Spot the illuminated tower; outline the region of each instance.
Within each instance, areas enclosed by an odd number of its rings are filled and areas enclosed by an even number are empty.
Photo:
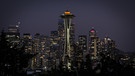
[[[70,34],[71,30],[70,32],[71,28],[72,22],[73,17],[76,17],[68,11],[65,11],[64,14],[61,15],[61,17],[64,21],[65,37],[64,50],[63,60],[64,66],[65,64],[67,68],[70,69],[72,68],[70,68],[71,64],[71,46],[70,37],[71,35]]]
[[[90,40],[89,44],[89,48],[91,55],[92,59],[98,58],[97,57],[97,50],[98,44],[97,46],[98,40],[98,36],[97,38],[96,31],[93,29],[92,28],[89,32]]]

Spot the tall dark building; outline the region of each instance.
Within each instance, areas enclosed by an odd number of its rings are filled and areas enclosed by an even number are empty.
[[[8,31],[6,32],[6,36],[8,39],[8,40],[12,45],[11,47],[15,46],[14,45],[18,45],[20,41],[20,36],[19,27],[20,23],[19,21],[17,25],[11,25],[8,27]]]
[[[60,48],[60,37],[58,35],[58,31],[51,31],[50,42],[50,58],[52,59],[51,63],[52,61],[52,67],[54,68],[58,68],[59,63],[61,60],[62,55],[61,57],[62,54],[60,53],[62,52]]]
[[[78,39],[79,45],[79,51],[80,49],[83,53],[83,57],[84,59],[87,52],[87,35],[79,35]]]
[[[81,68],[81,64],[84,60],[85,62],[85,57],[87,53],[87,36],[85,35],[79,35],[78,37],[78,41],[75,48],[75,57],[76,65],[78,68],[79,70]]]
[[[25,52],[32,53],[32,35],[31,37],[30,33],[24,33],[23,36],[22,40],[24,45],[25,45]]]
[[[106,36],[103,40],[104,44],[104,46],[102,50],[102,54],[103,52],[106,56],[110,56],[111,58],[115,58],[115,47],[116,49],[115,41],[110,38],[111,37]]]
[[[64,29],[64,20],[63,19],[59,19],[58,24],[58,33],[59,37],[64,37],[65,36]]]
[[[63,19],[59,19],[58,24],[58,37],[60,38],[58,43],[59,45],[59,51],[61,58],[59,59],[61,63],[61,61],[63,61],[64,50],[65,38],[65,34],[64,21]]]

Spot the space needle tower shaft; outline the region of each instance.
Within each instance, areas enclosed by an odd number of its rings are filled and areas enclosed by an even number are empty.
[[[64,14],[61,15],[61,17],[64,21],[64,27],[65,33],[65,37],[64,50],[63,61],[67,66],[68,68],[71,63],[70,59],[71,61],[71,49],[70,36],[70,29],[72,22],[73,17],[76,17],[68,11],[65,11]]]

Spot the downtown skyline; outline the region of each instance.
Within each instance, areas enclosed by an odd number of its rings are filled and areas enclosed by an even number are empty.
[[[13,1],[6,1],[2,0],[1,5],[2,6],[0,9],[2,11],[0,14],[1,18],[0,19],[0,25],[1,29],[3,26],[15,25],[19,21],[21,22],[20,26],[20,30],[21,34],[24,33],[31,33],[32,35],[36,33],[40,33],[45,35],[49,35],[51,30],[57,30],[58,25],[58,21],[60,18],[59,16],[67,9],[76,16],[73,20],[73,21],[75,24],[75,31],[76,37],[79,35],[88,35],[89,31],[93,27],[98,31],[97,35],[101,38],[105,37],[106,35],[113,39],[115,41],[118,48],[123,51],[135,51],[134,45],[135,45],[134,39],[135,37],[133,33],[135,32],[134,30],[135,26],[134,20],[135,14],[134,16],[135,10],[134,11],[135,6],[135,2],[133,1],[122,1],[118,0],[117,2],[115,1],[109,1],[111,2],[103,1],[87,1],[89,0],[83,1],[80,0],[76,1],[70,1],[72,0],[67,1],[59,0],[58,2],[56,1],[47,0],[45,1],[36,1],[38,0],[30,1],[32,0],[26,1],[20,1],[20,2],[16,0],[12,2]]]

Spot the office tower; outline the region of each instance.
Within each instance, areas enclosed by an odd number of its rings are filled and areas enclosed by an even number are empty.
[[[33,42],[33,53],[36,54],[36,53],[38,54],[34,57],[33,57],[32,61],[31,68],[36,68],[40,67],[40,55],[41,57],[40,53],[40,49],[41,51],[40,46],[40,35],[41,34],[37,33],[34,35]]]
[[[44,51],[42,52],[41,58],[42,58],[42,66],[45,67],[46,69],[50,69],[52,67],[51,61],[52,59],[50,58],[51,48],[50,49],[51,41],[49,36],[45,36],[42,38],[42,50]],[[44,50],[43,50],[43,47],[44,47]],[[45,45],[43,46],[43,45]]]
[[[34,56],[31,62],[31,68],[45,68],[49,70],[52,66],[53,65],[52,61],[54,60],[52,58],[54,54],[55,53],[51,52],[51,39],[53,42],[52,38],[44,35],[42,35],[38,33],[37,32],[34,36],[33,41],[33,53],[37,55],[35,56]]]
[[[33,62],[34,63],[32,63],[34,67],[39,67],[37,68],[42,67],[44,66],[44,58],[45,54],[44,56],[45,51],[45,47],[46,39],[44,35],[39,35],[41,34],[37,33],[34,35],[33,44],[33,52],[38,54],[36,56],[35,58],[34,56]]]
[[[78,44],[77,42],[75,49],[76,47],[75,52],[76,57],[75,61],[76,59],[76,64],[79,70],[81,68],[81,64],[84,60],[85,62],[85,57],[87,53],[87,36],[85,35],[79,35],[78,38]]]
[[[64,50],[63,60],[64,66],[65,64],[67,68],[70,69],[71,69],[71,61],[73,60],[71,60],[73,56],[73,52],[71,51],[71,47],[70,36],[71,38],[70,32],[72,31],[70,31],[72,23],[73,16],[74,18],[75,16],[69,11],[65,11],[64,14],[61,15],[61,17],[64,21],[64,30],[65,34],[64,38],[65,36]]]
[[[51,31],[50,42],[50,56],[51,60],[52,68],[57,68],[59,64],[61,56],[60,53],[61,55],[60,44],[59,46],[60,37],[58,35],[58,31]]]
[[[23,44],[25,47],[25,52],[29,53],[33,53],[32,50],[33,49],[32,46],[32,35],[31,37],[30,33],[24,33],[23,36],[22,40]]]
[[[65,33],[64,24],[64,20],[63,19],[59,19],[58,24],[58,37],[60,38],[58,43],[59,45],[59,50],[61,58],[59,60],[61,63],[63,55],[64,51],[64,47],[65,39]]]
[[[96,34],[97,34],[96,30],[92,28],[89,32],[89,38],[90,36],[89,45],[89,49],[91,56],[92,59],[96,59],[97,58],[97,54],[98,44],[98,39],[99,39]]]
[[[71,48],[72,48],[75,42],[75,24],[72,23],[70,27],[70,40]]]
[[[30,33],[24,33],[22,38],[19,40],[21,40],[21,44],[24,46],[24,50],[25,52],[30,54],[34,54],[33,49],[33,44],[32,37]],[[33,68],[32,63],[32,59],[30,59],[28,65],[29,68]]]
[[[8,40],[12,45],[10,46],[12,47],[19,44],[20,40],[20,36],[19,27],[20,23],[19,21],[17,25],[11,25],[8,27],[8,31],[6,32],[6,36]]]
[[[64,24],[64,20],[63,19],[59,19],[58,24],[58,36],[60,39],[58,45],[59,43],[59,50],[61,53],[61,57],[62,56],[64,52],[64,48],[65,38],[65,33]],[[62,57],[60,59],[60,61],[62,61]]]
[[[49,42],[48,38],[47,40],[48,37],[44,35],[40,35],[40,45],[39,43],[40,47],[40,52],[39,53],[40,57],[39,55],[40,59],[40,66],[41,68],[46,67],[47,67],[46,60],[47,59],[45,53],[46,53],[46,49],[48,45],[47,46],[47,42]]]
[[[115,58],[114,54],[115,56],[115,47],[116,49],[115,41],[110,38],[111,37],[106,36],[103,40],[104,44],[104,49],[102,51],[105,55],[110,57],[111,58]]]
[[[65,35],[64,30],[64,20],[63,19],[59,19],[58,24],[58,36],[60,37],[64,37],[65,36],[64,33]]]
[[[78,39],[79,45],[79,51],[80,49],[83,53],[83,59],[84,59],[87,53],[87,36],[85,35],[79,35]]]

